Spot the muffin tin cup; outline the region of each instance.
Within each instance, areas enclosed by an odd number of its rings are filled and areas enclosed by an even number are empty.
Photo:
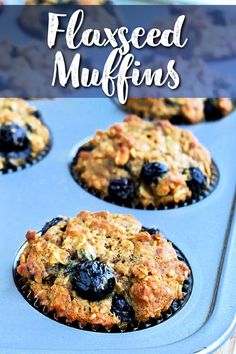
[[[181,300],[177,299],[173,301],[169,309],[165,312],[163,312],[159,318],[154,318],[145,323],[139,322],[137,321],[131,324],[128,324],[126,328],[121,328],[116,325],[111,328],[107,328],[101,325],[95,326],[89,325],[91,324],[82,325],[77,321],[70,323],[67,322],[66,318],[57,318],[55,311],[48,312],[47,307],[40,304],[40,300],[34,297],[34,295],[32,291],[29,287],[27,283],[27,279],[21,276],[17,271],[17,267],[19,264],[19,259],[21,254],[27,245],[26,241],[18,251],[13,265],[13,277],[16,287],[27,302],[38,311],[49,318],[58,322],[64,325],[78,329],[83,330],[95,332],[110,333],[120,333],[136,331],[146,329],[160,324],[166,321],[173,316],[183,308],[188,301],[191,295],[193,287],[193,277],[191,268],[186,258],[182,252],[172,243],[177,255],[179,260],[187,264],[190,270],[190,275],[186,279],[183,285],[182,289],[183,297]]]
[[[125,207],[136,209],[147,210],[164,210],[175,209],[188,206],[196,203],[201,201],[210,195],[214,191],[218,184],[220,176],[219,170],[214,160],[212,160],[211,169],[211,180],[209,186],[200,193],[199,195],[190,197],[185,202],[174,203],[160,204],[159,207],[155,207],[152,205],[150,205],[145,208],[139,203],[119,203],[114,201],[108,197],[104,198],[101,197],[98,191],[88,187],[86,185],[80,178],[73,170],[74,158],[69,165],[70,172],[73,178],[77,184],[89,193],[97,197],[98,198],[110,203]]]
[[[0,170],[0,175],[4,175],[9,174],[16,172],[18,172],[35,165],[46,157],[50,151],[52,146],[52,137],[50,132],[49,130],[50,136],[50,138],[48,143],[44,150],[39,153],[35,158],[28,158],[22,165],[18,166],[14,166]]]

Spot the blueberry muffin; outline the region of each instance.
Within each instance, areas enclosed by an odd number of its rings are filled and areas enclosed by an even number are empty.
[[[176,204],[184,202],[192,197],[197,197],[209,186],[211,179],[211,157],[206,148],[201,145],[191,132],[179,129],[166,120],[157,120],[153,122],[145,121],[134,115],[130,115],[122,122],[111,127],[106,131],[97,131],[94,137],[87,143],[79,148],[71,166],[72,173],[76,180],[82,183],[88,190],[109,201],[115,202],[116,204],[134,207],[140,206],[146,208],[151,206],[155,208],[172,203]]]
[[[49,79],[52,74],[52,57],[50,51],[43,47],[42,42],[34,41],[31,42],[25,46],[14,44],[5,40],[0,40],[0,55],[1,59],[0,64],[0,97],[18,97],[27,98],[38,97],[36,98],[55,97],[59,96],[60,89],[56,87],[53,87],[54,92],[52,93],[51,86],[49,86]]]
[[[42,306],[46,307],[48,313],[53,311],[57,319],[65,318],[68,324],[76,321],[82,327],[88,324],[95,326],[100,325],[108,329],[116,325],[120,328],[124,328],[128,325],[140,321],[146,323],[151,319],[160,317],[162,313],[169,309],[174,300],[183,298],[182,286],[190,273],[189,267],[183,262],[179,260],[171,243],[166,241],[159,230],[153,228],[149,229],[145,228],[131,215],[111,214],[105,211],[94,213],[82,211],[74,218],[57,217],[46,224],[40,232],[28,231],[26,235],[27,244],[21,254],[17,271],[24,279],[27,287]]]
[[[170,120],[173,124],[179,124],[183,123],[192,124],[198,123],[202,121],[213,121],[222,118],[231,112],[234,108],[233,101],[229,98],[217,98],[213,99],[199,98],[129,98],[126,103],[126,107],[128,111],[138,114],[145,118],[153,119],[157,118]]]
[[[235,56],[236,52],[236,47],[234,43],[234,40],[236,28],[236,18],[234,12],[226,10],[226,8],[214,7],[208,6],[204,7],[194,6],[196,7],[190,6],[189,8],[176,5],[169,8],[171,14],[167,17],[158,18],[152,26],[163,29],[167,28],[167,24],[175,23],[177,17],[185,13],[188,20],[188,37],[190,42],[186,51],[182,51],[179,55],[199,56],[208,60],[216,60],[224,58],[231,58]],[[175,51],[175,48],[170,48],[170,52]]]
[[[0,171],[6,171],[10,169],[16,170],[19,167],[24,166],[27,162],[31,162],[43,154],[48,147],[50,138],[48,128],[42,123],[40,112],[35,108],[24,101],[23,99],[13,98],[5,99],[0,97]]]
[[[89,6],[86,11],[87,17],[86,28],[95,28],[99,29],[104,27],[104,23],[106,23],[106,26],[112,28],[118,20],[118,14],[112,5],[112,2],[109,0],[41,0],[26,0],[25,3],[27,5],[47,5],[53,7],[53,6],[74,5]],[[19,24],[25,32],[26,31],[29,35],[40,39],[44,38],[48,35],[46,31],[48,24],[48,11],[47,7],[43,6],[37,8],[37,10],[32,7],[34,6],[25,6],[22,11],[19,17]],[[71,15],[76,8],[70,6],[68,9],[68,15]],[[101,5],[99,6],[91,6],[89,5]]]
[[[178,64],[179,72],[182,78],[188,78],[184,80],[178,89],[178,96],[184,96],[189,98],[196,97],[196,93],[202,93],[199,95],[205,99],[211,97],[217,98],[222,97],[235,97],[235,90],[233,76],[225,72],[224,76],[218,67],[209,65],[209,64],[197,56],[186,59],[181,56],[175,56]],[[167,84],[160,87],[142,85],[138,87],[132,87],[132,97],[141,98],[166,98],[170,96],[170,89]],[[154,72],[158,66],[161,68],[166,66],[166,60],[159,52],[155,50],[151,52],[143,55],[143,70],[150,69]],[[199,104],[199,99],[195,98]],[[169,47],[168,51],[172,49]],[[235,104],[235,99],[233,99],[233,100]]]

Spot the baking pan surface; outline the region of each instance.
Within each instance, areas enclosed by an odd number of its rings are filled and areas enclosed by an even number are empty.
[[[235,135],[236,127],[236,113],[220,121],[188,127],[210,151],[220,171],[220,179],[217,188],[206,198],[200,202],[183,208],[168,210],[136,210],[118,206],[98,199],[77,185],[71,176],[68,167],[73,147],[85,138],[93,135],[97,129],[105,129],[110,125],[124,118],[124,114],[108,99],[60,99],[48,101],[35,101],[34,105],[41,110],[46,122],[52,131],[53,139],[52,150],[42,161],[31,168],[14,173],[0,176],[0,225],[1,229],[0,306],[1,319],[0,334],[0,353],[41,354],[100,353],[109,354],[122,353],[167,354],[171,353],[186,354],[199,352],[206,353],[212,352],[226,340],[235,326],[236,293],[235,220],[235,193],[236,171],[235,159],[236,143]],[[83,209],[92,211],[107,210],[114,212],[134,214],[147,228],[156,225],[164,232],[165,236],[181,250],[188,260],[192,269],[194,280],[193,290],[189,300],[183,308],[171,318],[157,326],[150,327],[141,331],[125,333],[93,333],[68,327],[51,320],[32,308],[17,290],[12,275],[12,266],[17,250],[24,241],[25,233],[28,229],[40,229],[46,220],[58,215],[74,215]]]

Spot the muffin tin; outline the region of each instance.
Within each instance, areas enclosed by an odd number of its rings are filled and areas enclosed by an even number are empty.
[[[63,353],[87,353],[91,354],[99,352],[103,354],[124,353],[172,353],[187,354],[195,352],[209,353],[220,346],[229,336],[235,325],[236,292],[235,223],[235,196],[236,166],[234,162],[235,149],[236,113],[220,121],[188,127],[210,151],[220,171],[220,179],[217,187],[207,198],[195,204],[177,209],[167,210],[140,210],[121,207],[96,198],[76,184],[70,174],[68,167],[75,145],[83,139],[94,134],[98,128],[102,129],[124,118],[124,113],[120,110],[108,99],[60,99],[49,101],[35,101],[34,105],[41,111],[52,133],[53,143],[51,151],[39,164],[16,173],[0,176],[0,188],[1,198],[0,209],[1,243],[0,292],[1,296],[0,309],[2,324],[0,331],[0,353],[38,353],[42,354]],[[24,235],[27,229],[40,229],[44,221],[61,214],[74,216],[78,211],[87,209],[91,211],[104,210],[115,212],[133,214],[147,227],[158,226],[164,233],[165,237],[172,241],[185,255],[191,266],[194,282],[191,296],[183,308],[166,321],[143,330],[125,333],[94,333],[62,325],[34,310],[21,295],[15,286],[12,274],[12,265],[16,256],[16,252],[24,241]]]

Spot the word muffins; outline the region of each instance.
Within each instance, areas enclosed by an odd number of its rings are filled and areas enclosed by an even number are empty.
[[[234,104],[230,98],[217,98],[213,99],[201,98],[131,98],[127,100],[125,108],[129,111],[138,114],[142,117],[152,120],[157,118],[170,120],[174,124],[180,124],[184,123],[193,124],[205,121],[213,121],[224,117],[234,110]]]
[[[173,302],[183,301],[185,297],[190,295],[190,288],[188,280],[190,274],[190,270],[187,264],[178,258],[177,254],[171,243],[165,240],[159,230],[153,228],[149,229],[145,228],[132,216],[105,212],[91,213],[83,210],[74,219],[58,217],[45,224],[40,233],[33,231],[28,231],[26,235],[27,243],[20,256],[19,263],[16,271],[19,278],[24,280],[24,287],[32,296],[32,302],[37,301],[39,305],[44,307],[46,314],[54,313],[55,319],[64,318],[66,323],[75,323],[81,328],[89,324],[94,328],[111,330],[114,326],[120,329],[135,326],[137,330],[141,324],[150,323],[151,319],[159,319],[167,310],[171,310]]]
[[[20,168],[26,167],[27,164],[32,164],[45,156],[49,149],[50,143],[50,137],[48,129],[41,121],[41,113],[21,99],[15,99],[11,98],[7,99],[1,98],[0,101],[0,172],[6,173],[10,170],[15,171]]]
[[[94,137],[87,143],[79,148],[71,164],[71,172],[76,181],[89,191],[99,197],[118,204],[130,207],[153,208],[174,207],[180,203],[189,202],[194,199],[199,200],[210,188],[214,173],[211,156],[207,149],[200,144],[190,131],[181,130],[167,121],[158,120],[153,122],[147,122],[134,115],[130,115],[122,122],[111,127],[106,131],[97,131]]]

